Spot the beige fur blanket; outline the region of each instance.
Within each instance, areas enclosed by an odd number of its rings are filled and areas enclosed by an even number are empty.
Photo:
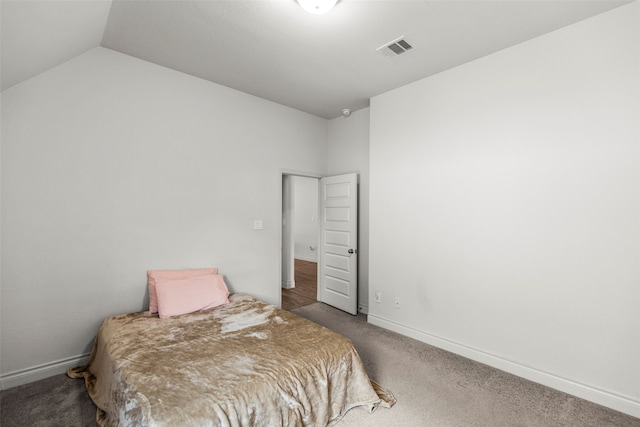
[[[372,386],[356,351],[349,339],[312,322],[243,294],[233,294],[228,305],[201,312],[165,319],[143,312],[114,316],[104,321],[98,333],[88,365],[68,370],[69,377],[84,378],[90,396],[98,407],[98,424],[102,426],[332,426],[352,407],[365,406],[371,412],[379,405],[390,407],[395,401],[392,395],[377,385]]]

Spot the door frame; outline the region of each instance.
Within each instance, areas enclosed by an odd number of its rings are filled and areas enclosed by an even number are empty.
[[[283,177],[287,175],[290,176],[296,176],[317,179],[319,184],[320,179],[326,176],[321,174],[285,169],[281,169],[278,177],[279,185],[279,209],[280,211],[278,216],[280,219],[278,227],[279,232],[278,236],[280,244],[280,249],[278,259],[278,296],[277,300],[279,309],[282,307],[282,269],[283,235],[283,221],[284,219],[282,210],[283,200]],[[320,243],[320,229],[318,224],[317,232],[319,245]],[[318,301],[320,297],[320,291],[318,287],[316,298]],[[318,205],[318,215],[320,208]]]

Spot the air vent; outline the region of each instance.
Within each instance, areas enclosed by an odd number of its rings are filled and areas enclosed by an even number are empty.
[[[375,50],[387,56],[394,57],[413,49],[413,46],[402,36],[392,41],[387,43]]]

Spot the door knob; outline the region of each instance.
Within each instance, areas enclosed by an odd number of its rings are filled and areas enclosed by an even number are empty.
[[[350,254],[357,253],[357,248],[356,250],[352,249],[349,249],[348,252]]]

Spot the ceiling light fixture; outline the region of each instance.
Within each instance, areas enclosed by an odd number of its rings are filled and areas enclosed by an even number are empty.
[[[300,6],[306,11],[313,14],[323,14],[328,12],[334,7],[338,0],[297,0]]]

